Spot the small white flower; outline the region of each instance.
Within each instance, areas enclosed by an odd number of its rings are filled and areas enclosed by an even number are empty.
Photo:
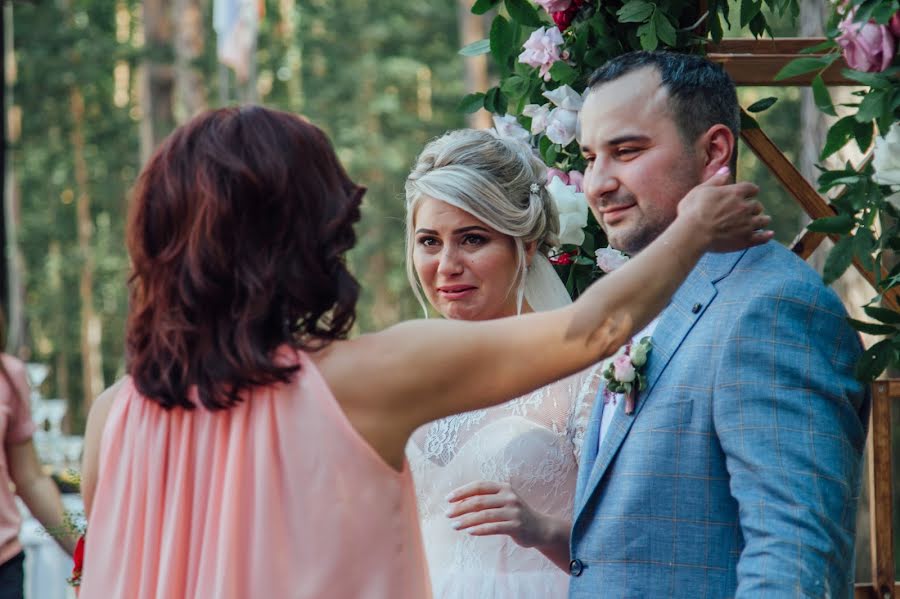
[[[629,256],[618,250],[608,246],[609,247],[597,249],[595,252],[598,267],[605,272],[609,273],[623,265],[628,261]]]
[[[547,190],[557,209],[560,223],[559,244],[581,245],[585,237],[584,228],[587,224],[588,214],[588,207],[584,194],[577,191],[574,186],[567,185],[560,179],[555,177],[546,187]]]
[[[548,122],[545,134],[552,142],[559,144],[564,147],[576,139],[578,130],[578,112],[558,107],[551,111],[548,118]]]
[[[514,116],[510,115],[501,116],[493,115],[493,121],[497,136],[503,138],[510,138],[526,142],[530,142],[531,134],[519,124],[517,120]]]
[[[550,103],[541,105],[533,104],[529,104],[524,107],[522,114],[532,118],[531,129],[531,133],[535,135],[542,133],[546,128],[548,124],[548,118],[550,114]]]
[[[563,85],[553,90],[543,92],[543,95],[551,101],[555,106],[576,112],[581,110],[585,98],[568,85]]]

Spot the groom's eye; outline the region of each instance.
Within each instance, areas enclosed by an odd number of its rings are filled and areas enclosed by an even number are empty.
[[[641,150],[639,148],[629,147],[623,147],[616,150],[616,155],[619,157],[624,157],[633,156]]]

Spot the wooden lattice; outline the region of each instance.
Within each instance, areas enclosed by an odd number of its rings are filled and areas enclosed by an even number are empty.
[[[872,583],[857,585],[855,597],[887,599],[900,593],[900,585],[895,579],[894,567],[892,449],[891,401],[900,401],[900,380],[881,380],[874,383],[872,389],[872,409],[867,447],[869,505],[871,537]],[[708,58],[723,65],[738,86],[810,86],[814,73],[777,82],[773,81],[775,74],[790,61],[798,57],[800,51],[825,41],[821,38],[784,38],[775,40],[729,39],[708,46]],[[750,129],[742,132],[742,139],[772,172],[812,219],[835,215],[835,210],[798,171],[761,129]],[[806,260],[825,238],[824,234],[805,231],[798,235],[791,249]],[[841,70],[847,65],[840,59],[822,74],[826,85],[859,85],[841,76]],[[900,309],[897,294],[889,294],[882,299],[885,306],[895,310]],[[876,276],[855,260],[854,265],[873,287]]]

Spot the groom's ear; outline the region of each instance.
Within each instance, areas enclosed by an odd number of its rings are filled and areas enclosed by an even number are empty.
[[[707,180],[723,167],[732,167],[736,141],[732,132],[725,124],[715,124],[702,134],[699,140],[701,154],[705,161],[703,167],[702,180]]]

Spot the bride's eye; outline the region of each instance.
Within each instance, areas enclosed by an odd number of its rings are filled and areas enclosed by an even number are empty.
[[[435,246],[439,244],[439,239],[438,241],[435,237],[426,236],[417,238],[417,244],[427,247]]]
[[[462,241],[464,245],[481,245],[485,244],[488,240],[487,238],[481,235],[473,234],[468,234],[464,236]]]

